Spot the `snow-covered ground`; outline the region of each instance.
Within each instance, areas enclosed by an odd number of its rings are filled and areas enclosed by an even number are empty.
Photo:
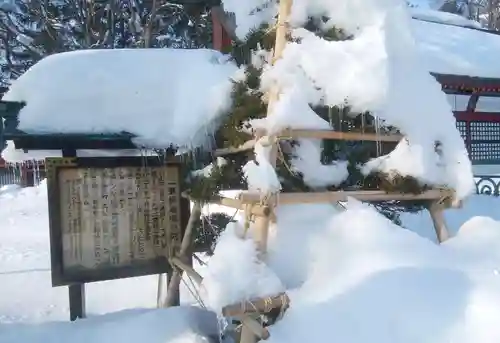
[[[76,325],[56,323],[68,321],[69,313],[67,287],[51,288],[49,239],[46,185],[44,181],[39,187],[22,189],[17,186],[5,186],[0,189],[0,288],[0,343],[9,343],[34,342],[38,343],[73,342],[87,342],[98,343],[101,335],[104,343],[113,338],[120,342],[136,342],[139,335],[147,335],[148,342],[164,342],[169,337],[173,339],[187,330],[187,324],[182,320],[192,312],[185,309],[170,311],[159,311],[151,312],[146,309],[156,308],[158,276],[150,276],[87,284],[86,288],[87,310],[89,317],[113,312],[114,314],[83,322]],[[193,303],[193,298],[183,283],[181,301],[186,304]],[[128,328],[127,333],[119,332],[124,325]],[[39,323],[52,323],[43,325]]]
[[[229,225],[202,274],[206,277],[200,290],[203,303],[217,313],[227,303],[286,290],[292,302],[283,319],[270,328],[270,343],[338,342],[349,343],[498,343],[500,339],[500,224],[497,212],[500,199],[484,196],[470,196],[462,209],[446,213],[454,237],[437,246],[427,213],[403,216],[404,229],[395,225],[368,206],[350,199],[344,212],[329,204],[282,206],[277,211],[278,224],[271,227],[266,264],[259,261],[252,237],[241,239],[241,222]],[[254,128],[263,127],[269,135],[283,128],[330,128],[311,111],[310,104],[337,106],[346,102],[361,113],[368,110],[402,130],[408,139],[374,168],[415,176],[429,183],[452,187],[461,200],[474,188],[472,170],[449,103],[429,71],[457,70],[459,74],[495,76],[499,70],[495,55],[500,43],[495,35],[483,40],[480,32],[412,19],[400,0],[296,1],[292,10],[291,23],[298,26],[312,14],[325,13],[335,25],[353,34],[353,39],[341,42],[327,41],[296,27],[293,34],[302,38],[287,45],[282,58],[273,66],[265,69],[262,80],[263,92],[276,83],[282,91],[269,120],[251,122]],[[123,130],[137,134],[145,146],[162,146],[165,142],[188,147],[205,143],[196,136],[204,131],[208,139],[219,114],[229,107],[230,77],[241,77],[235,66],[221,55],[210,51],[167,51],[99,51],[71,53],[50,57],[31,69],[13,85],[5,99],[28,101],[20,116],[20,128],[48,132],[104,132]],[[193,319],[200,314],[188,306],[155,311],[157,277],[146,277],[87,285],[88,320],[68,323],[67,289],[50,287],[46,185],[30,189],[3,188],[0,195],[0,343],[113,342],[192,343],[204,342],[206,330],[194,324],[209,322]],[[279,182],[259,140],[254,147],[258,164],[251,161],[244,168],[251,189],[279,191]],[[239,34],[246,28],[274,17],[276,7],[268,6],[259,11],[247,11],[268,1],[247,2],[224,0],[225,6],[235,10]],[[335,183],[334,172],[347,169],[340,164],[321,169],[318,142],[309,141],[311,148],[300,156],[311,175],[295,167],[311,180]],[[129,83],[123,85],[123,66],[134,65],[141,59],[140,67],[127,75]],[[187,290],[183,288],[184,304],[195,303]],[[435,149],[435,140],[442,142],[438,160]],[[206,94],[193,103],[192,93]],[[67,85],[74,79],[80,88]],[[157,65],[166,66],[158,73]]]
[[[229,229],[223,235],[205,273],[206,303],[216,309],[239,298],[269,294],[285,288],[293,303],[283,319],[271,328],[270,342],[286,343],[336,341],[352,343],[377,342],[445,343],[499,342],[500,332],[496,320],[500,315],[500,230],[499,215],[494,213],[500,203],[498,198],[483,196],[472,196],[461,210],[450,211],[447,216],[455,236],[440,246],[434,243],[430,221],[426,215],[405,215],[403,219],[409,231],[394,225],[367,206],[355,201],[349,202],[347,211],[338,214],[330,205],[300,205],[281,208],[279,214],[280,221],[270,240],[270,251],[267,267],[255,265],[249,242],[240,240]],[[227,263],[229,256],[233,258],[231,264]],[[227,284],[228,279],[239,281]]]
[[[394,226],[362,204],[350,203],[348,211],[338,214],[330,205],[281,208],[279,228],[271,234],[269,267],[254,265],[251,241],[236,239],[231,228],[224,235],[207,269],[200,270],[207,278],[202,292],[206,304],[216,309],[222,304],[240,298],[244,292],[267,292],[270,285],[276,290],[287,288],[293,302],[284,319],[271,328],[270,342],[319,342],[327,332],[332,340],[353,343],[372,341],[389,342],[412,342],[496,343],[500,338],[500,331],[496,322],[500,315],[500,229],[499,198],[475,195],[471,197],[461,210],[447,211],[448,224],[456,236],[441,246],[434,244],[435,239],[427,213],[403,216],[404,223],[410,231]],[[67,288],[51,288],[50,279],[46,187],[44,183],[39,187],[22,189],[12,186],[1,188],[0,196],[0,343],[108,342],[183,343],[205,342],[191,319],[198,313],[185,307],[162,310],[155,310],[157,277],[152,276],[91,284],[87,285],[87,307],[90,319],[74,323],[68,323]],[[184,287],[182,293],[183,303],[193,303],[193,299]]]

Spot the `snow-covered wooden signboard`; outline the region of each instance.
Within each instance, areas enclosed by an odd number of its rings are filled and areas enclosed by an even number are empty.
[[[179,247],[188,204],[182,201],[180,193],[180,172],[179,165],[174,163],[162,163],[156,158],[146,160],[140,157],[123,157],[119,158],[55,158],[47,160],[47,167],[52,258],[52,281],[54,286],[113,279],[166,272],[171,269],[167,259]]]

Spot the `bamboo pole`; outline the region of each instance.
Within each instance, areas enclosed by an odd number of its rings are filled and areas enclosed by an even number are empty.
[[[244,314],[266,314],[270,312],[275,309],[281,309],[289,307],[290,299],[286,293],[283,292],[273,296],[262,298],[258,298],[224,306],[222,310],[222,314],[227,317],[236,316],[240,316]]]
[[[288,29],[288,25],[287,21],[292,8],[292,0],[280,0],[279,5],[279,9],[276,32],[276,36],[272,64],[275,64],[277,60],[281,58],[286,44],[286,36]],[[267,244],[269,228],[271,217],[270,215],[267,216],[260,216],[255,219],[255,231],[253,236],[258,250],[260,258],[264,258],[267,251]],[[271,151],[269,157],[269,163],[274,167],[276,166],[277,152],[277,145],[273,137],[265,136],[260,138],[257,142],[264,145],[271,145]],[[268,101],[267,116],[271,116],[273,108],[279,97],[280,90],[278,84],[274,84],[269,93]],[[251,325],[243,325],[239,343],[256,343],[258,338],[249,332]],[[264,205],[269,205],[265,201]],[[251,318],[247,316],[246,318]]]
[[[203,279],[202,278],[200,274],[195,271],[193,267],[188,264],[184,262],[179,258],[178,257],[174,257],[170,259],[170,263],[174,265],[182,270],[192,278],[197,284],[201,284]]]
[[[450,236],[446,223],[444,216],[444,208],[442,204],[436,201],[434,201],[430,206],[428,210],[430,214],[436,234],[439,243],[446,241]]]
[[[254,319],[247,314],[241,314],[241,321],[243,325],[243,328],[247,328],[252,335],[252,337],[256,337],[265,340],[270,337],[269,331],[265,328],[255,319]],[[170,259],[172,263],[192,277],[193,281],[197,283],[200,287],[203,281],[203,277],[190,266],[179,259],[179,258],[174,257]]]
[[[308,138],[321,139],[344,140],[351,141],[349,140],[364,141],[370,141],[391,142],[396,143],[405,137],[399,134],[379,134],[371,133],[349,132],[341,132],[330,130],[317,130],[295,129],[286,129],[281,132],[280,136],[284,137],[295,138]]]
[[[287,42],[286,37],[288,30],[288,18],[290,14],[292,5],[292,0],[281,0],[279,4],[279,9],[276,32],[276,37],[272,63],[273,65],[281,58]],[[255,227],[254,238],[258,249],[262,257],[267,253],[267,244],[269,228],[271,216],[266,216],[264,217],[257,217],[255,221]],[[265,136],[259,139],[260,143],[271,145],[271,152],[269,157],[269,161],[272,166],[276,166],[277,150],[277,145],[273,138],[268,136]],[[274,84],[269,93],[268,101],[267,116],[271,115],[275,104],[279,98],[280,89],[278,84]],[[248,342],[240,342],[243,343],[250,343]]]
[[[209,203],[228,207],[240,210],[245,211],[249,210],[252,215],[261,216],[265,217],[271,215],[271,209],[269,206],[265,206],[257,204],[257,202],[249,208],[239,199],[229,198],[221,196],[217,196],[212,198],[208,201]],[[182,193],[182,196],[188,199],[192,200],[187,193]]]
[[[219,197],[210,200],[211,203],[229,207],[245,211],[249,210],[251,214],[262,217],[266,217],[270,216],[271,212],[270,206],[260,205],[256,202],[248,209],[245,205],[241,200],[223,197]]]
[[[182,239],[180,250],[178,255],[180,259],[186,258],[192,241],[192,234],[194,225],[196,221],[201,215],[201,205],[199,202],[195,202],[189,218],[187,226]],[[182,275],[181,271],[177,268],[172,268],[174,269],[172,275],[168,284],[166,298],[164,302],[164,307],[169,307],[173,306],[178,305],[178,301],[180,289],[180,286]]]
[[[324,139],[351,141],[370,141],[390,143],[396,143],[402,140],[405,136],[398,134],[379,134],[355,132],[340,132],[332,130],[297,129],[285,129],[278,134],[278,139],[282,140],[289,139],[303,138]],[[218,149],[213,154],[218,157],[250,150],[255,146],[256,140],[252,139],[237,147],[234,147]]]
[[[339,191],[308,193],[280,193],[278,196],[278,203],[283,204],[316,203],[328,203],[340,201],[347,201],[348,197],[352,197],[360,201],[372,202],[381,201],[404,201],[427,200],[438,200],[444,198],[453,198],[453,191],[434,189],[436,190],[429,190],[419,194],[397,193],[387,193],[383,191]],[[246,192],[240,194],[239,198],[242,202],[251,204],[259,201],[261,194]]]

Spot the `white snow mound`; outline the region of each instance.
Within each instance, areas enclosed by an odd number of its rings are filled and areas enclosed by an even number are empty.
[[[98,317],[90,318],[72,323],[66,322],[46,324],[38,326],[29,326],[21,324],[0,326],[0,342],[7,343],[29,342],[34,343],[58,343],[62,342],[81,343],[107,343],[111,342],[128,343],[140,342],[157,343],[210,343],[208,336],[218,337],[218,326],[215,314],[196,307],[177,307],[153,311],[149,310],[132,310],[119,312]]]
[[[498,271],[500,264],[500,223],[490,218],[474,218],[464,224],[456,236],[440,246],[429,240],[393,224],[369,206],[350,199],[347,211],[338,213],[329,205],[280,206],[278,226],[272,231],[267,266],[268,273],[273,272],[286,287],[291,300],[291,306],[282,320],[270,328],[271,337],[268,342],[282,343],[323,342],[327,340],[354,343],[378,342],[439,343],[496,343],[500,338],[500,329],[494,318],[500,317],[500,278]],[[239,292],[240,301],[256,296],[250,292],[256,288],[247,280],[259,279],[260,270],[255,269],[249,261],[254,261],[255,251],[228,244],[229,230],[216,248],[215,255],[208,265],[207,275],[218,275],[220,284],[225,283],[224,294],[231,294],[226,303],[235,302],[235,292]],[[267,276],[267,290],[260,284],[260,296],[278,291],[274,279]],[[205,285],[207,295],[217,294],[213,281]],[[240,240],[233,233],[233,244]]]
[[[14,101],[24,101],[28,104],[20,111],[19,129],[27,132],[72,133],[119,133],[123,131],[138,135],[137,145],[164,147],[173,144],[179,146],[195,146],[205,144],[214,127],[214,122],[230,105],[231,78],[238,68],[218,51],[203,49],[114,49],[110,50],[83,50],[52,55],[41,60],[13,83],[3,100]]]

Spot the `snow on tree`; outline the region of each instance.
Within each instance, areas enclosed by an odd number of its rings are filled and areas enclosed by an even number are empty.
[[[269,62],[275,39],[276,3],[263,2],[257,10],[231,3],[226,0],[225,9],[236,14],[238,38],[228,51],[234,63],[219,55],[200,50],[189,52],[139,50],[135,52],[122,50],[58,54],[39,62],[13,85],[4,100],[26,101],[28,105],[21,110],[19,130],[67,133],[125,131],[134,134],[139,145],[156,148],[169,143],[184,151],[193,147],[197,150],[184,157],[188,171],[205,167],[213,158],[209,148],[230,149],[252,142],[255,134],[274,135],[284,129],[321,129],[375,134],[401,132],[407,137],[398,144],[384,142],[334,141],[306,138],[280,141],[276,170],[258,171],[263,159],[248,149],[222,156],[205,174],[190,173],[186,185],[193,199],[206,202],[224,189],[265,188],[269,177],[280,181],[276,187],[284,191],[302,191],[380,189],[392,192],[419,193],[431,187],[445,187],[455,190],[459,199],[463,199],[474,186],[469,160],[449,105],[439,86],[418,59],[410,28],[410,17],[404,4],[394,0],[389,7],[375,7],[356,20],[350,19],[349,11],[357,11],[360,4],[353,2],[343,7],[319,2],[317,8],[298,0],[294,3],[289,40],[282,59],[272,67]],[[398,211],[419,211],[425,204],[421,202],[394,202],[374,204],[386,215],[398,223]],[[264,118],[267,110],[267,92],[276,82],[283,91],[269,118]],[[232,107],[226,108],[226,84],[230,76],[235,81],[230,95]],[[123,70],[127,70],[127,84],[122,83]],[[137,124],[137,113],[143,113],[141,125]],[[259,185],[254,184],[253,171],[258,174]],[[239,74],[231,76],[235,70],[234,62],[239,65]],[[208,217],[200,221],[207,230]],[[158,120],[159,112],[169,116]],[[68,77],[75,80],[68,88]],[[72,119],[68,121],[66,115],[72,112]],[[213,241],[217,235],[202,240]],[[194,138],[203,136],[202,143]]]
[[[276,24],[277,1],[255,0],[243,6],[236,0],[225,0],[225,10],[235,13],[238,40],[229,50],[244,72],[244,77],[237,81],[232,93],[233,105],[216,138],[229,149],[237,147],[238,152],[213,168],[204,188],[195,197],[208,197],[219,191],[222,182],[231,178],[240,179],[245,175],[249,190],[260,193],[262,200],[275,195],[279,205],[280,192],[358,189],[384,189],[391,192],[418,193],[429,187],[441,187],[453,190],[456,202],[465,199],[474,188],[471,166],[463,141],[455,125],[455,119],[441,87],[422,63],[413,38],[410,15],[405,2],[397,0],[295,0],[286,24],[289,28],[288,41],[280,58],[273,62],[272,48],[276,49],[274,36],[282,24]],[[294,249],[287,238],[295,234],[297,241],[314,235],[316,214],[312,212],[301,226],[301,233],[288,233],[292,225],[282,225],[279,207],[276,222],[270,229],[274,245],[263,263],[259,262],[260,252],[252,240],[239,238],[247,232],[254,237],[259,234],[257,226],[242,228],[236,224],[221,237],[207,270],[203,285],[206,305],[218,312],[227,305],[258,297],[267,297],[293,288],[293,314],[286,314],[277,333],[283,341],[301,342],[307,339],[318,341],[326,336],[329,328],[321,328],[322,334],[299,328],[308,312],[302,305],[309,301],[320,307],[326,306],[328,296],[310,301],[314,295],[300,302],[298,293],[311,286],[309,274],[317,274],[317,291],[327,293],[336,285],[322,283],[325,275],[336,274],[335,259],[330,260],[324,268],[317,269],[309,251],[303,251],[295,261],[309,265],[308,276],[282,272],[276,253],[282,249]],[[291,129],[363,131],[381,136],[386,131],[401,133],[404,137],[396,146],[385,147],[380,144],[351,142],[328,145],[316,138],[295,138],[283,143],[276,138]],[[342,214],[334,216],[334,228],[345,227],[349,230],[357,210],[364,206],[352,201]],[[367,234],[373,223],[366,217],[360,221],[353,236]],[[268,102],[276,88],[280,90],[278,100],[268,110]],[[276,168],[272,166],[272,144],[278,144]],[[292,211],[306,211],[315,207],[303,204],[292,207]],[[254,149],[246,157],[241,151],[250,146]],[[321,254],[327,254],[329,243],[325,242]],[[239,280],[233,283],[226,282],[230,278]],[[324,211],[336,212],[334,206]],[[242,160],[249,159],[247,163],[242,167]],[[336,240],[333,232],[330,239]]]
[[[39,62],[13,84],[5,100],[27,102],[20,114],[19,129],[29,132],[37,131],[65,133],[130,132],[140,147],[159,148],[172,143],[181,152],[191,150],[184,158],[188,170],[204,168],[213,159],[211,147],[230,149],[242,145],[255,146],[255,153],[248,149],[225,155],[207,171],[209,178],[192,172],[185,185],[194,200],[207,201],[222,190],[238,188],[268,189],[272,178],[274,190],[301,191],[360,189],[381,189],[393,192],[419,193],[430,187],[443,187],[455,190],[458,200],[465,198],[474,186],[470,165],[463,141],[455,127],[453,113],[440,87],[418,56],[406,4],[397,0],[371,1],[362,6],[360,2],[304,2],[297,0],[294,4],[290,24],[292,29],[282,59],[270,66],[270,52],[274,46],[276,2],[261,2],[256,8],[244,7],[225,1],[226,10],[236,13],[238,39],[229,50],[233,63],[220,54],[203,50],[94,50],[53,55]],[[312,138],[290,139],[279,144],[276,171],[267,164],[261,153],[266,150],[255,138],[275,136],[285,129],[315,129],[332,130],[362,132],[380,136],[386,132],[401,132],[406,138],[396,145],[383,142],[328,142]],[[273,83],[280,85],[281,95],[269,118],[264,118],[267,110],[267,95]],[[382,211],[395,220],[403,204],[378,204]],[[416,202],[405,205],[405,210],[421,209],[423,204]],[[351,14],[358,11],[363,14],[353,19]],[[123,78],[123,70],[127,70],[126,83]]]
[[[226,148],[246,145],[259,131],[272,135],[284,129],[314,129],[381,134],[399,132],[407,137],[396,145],[381,142],[331,141],[316,139],[295,139],[280,143],[276,170],[282,191],[355,190],[359,189],[370,190],[381,189],[389,192],[418,193],[435,186],[454,189],[461,200],[473,189],[471,165],[448,103],[438,84],[419,61],[410,26],[411,18],[403,2],[389,0],[386,5],[371,0],[362,11],[360,1],[336,4],[325,1],[310,2],[295,0],[290,24],[292,29],[283,57],[273,66],[269,65],[275,38],[276,2],[255,1],[242,7],[239,2],[225,0],[225,10],[235,13],[237,23],[236,33],[239,38],[229,52],[244,71],[245,77],[237,82],[233,90],[233,106],[216,135],[217,142]],[[253,157],[244,151],[225,156],[227,163],[215,168],[210,178],[200,178],[193,183],[192,197],[208,200],[225,186],[243,184],[255,188],[252,182],[265,182],[261,176],[252,181]],[[422,210],[423,202],[391,202],[375,204],[384,214],[397,221],[397,210]],[[282,93],[270,116],[266,117],[266,97],[272,85],[278,83]],[[362,12],[354,20],[349,13]],[[259,159],[258,145],[255,153]],[[433,123],[431,128],[426,123]]]

